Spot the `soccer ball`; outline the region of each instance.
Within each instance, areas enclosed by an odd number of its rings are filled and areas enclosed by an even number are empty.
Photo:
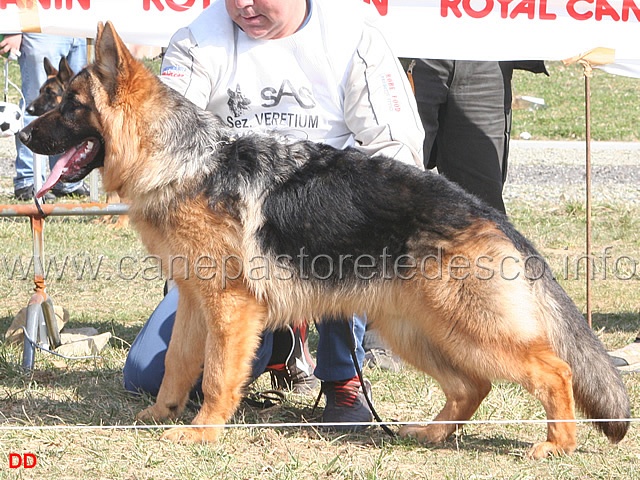
[[[15,104],[4,102],[0,102],[0,137],[8,137],[13,136],[19,132],[23,127],[24,120],[23,117],[23,113],[19,106]]]

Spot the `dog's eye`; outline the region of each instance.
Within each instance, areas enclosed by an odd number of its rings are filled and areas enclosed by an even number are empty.
[[[67,99],[61,103],[60,108],[60,109],[63,114],[67,113],[71,113],[78,109],[82,107],[82,105],[78,102],[73,99]]]

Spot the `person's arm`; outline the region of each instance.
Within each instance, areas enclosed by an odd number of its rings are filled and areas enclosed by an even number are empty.
[[[411,87],[404,71],[380,32],[372,26],[364,29],[364,34],[353,59],[351,70],[346,81],[345,102],[344,108],[347,125],[354,134],[358,148],[371,155],[382,154],[406,163],[423,168],[423,149],[424,133]]]
[[[207,67],[202,62],[203,57],[202,53],[188,28],[182,28],[176,32],[172,38],[163,58],[160,77],[163,82],[184,96],[193,103],[206,110],[210,98],[212,83]]]

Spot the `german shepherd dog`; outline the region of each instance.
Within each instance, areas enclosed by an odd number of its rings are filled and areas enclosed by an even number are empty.
[[[370,157],[355,149],[341,150],[307,141],[288,143],[273,135],[252,134],[236,137],[219,118],[199,108],[168,87],[132,57],[110,23],[98,26],[95,61],[72,79],[58,108],[40,117],[20,132],[21,141],[41,155],[65,152],[38,194],[42,195],[59,178],[76,181],[102,165],[105,186],[131,199],[130,217],[148,250],[162,259],[166,274],[174,276],[181,296],[166,360],[166,371],[156,402],[137,416],[142,421],[159,421],[181,415],[194,382],[203,375],[204,402],[193,423],[202,427],[169,429],[163,436],[174,441],[197,442],[214,441],[237,408],[262,331],[309,318],[344,318],[363,311],[390,346],[406,361],[436,379],[446,395],[446,404],[436,418],[438,423],[400,428],[399,434],[427,442],[444,442],[456,429],[456,423],[470,419],[497,379],[519,383],[541,402],[549,420],[546,440],[532,446],[529,455],[535,459],[576,450],[575,405],[590,419],[607,419],[594,425],[613,442],[620,442],[629,428],[630,405],[625,386],[603,347],[534,247],[501,214],[437,174],[427,173],[385,157]]]
[[[47,78],[40,88],[38,97],[29,104],[26,109],[27,113],[34,116],[39,116],[53,109],[59,105],[65,90],[74,73],[69,66],[65,57],[61,58],[57,70],[53,65],[49,59],[45,57],[43,63]]]

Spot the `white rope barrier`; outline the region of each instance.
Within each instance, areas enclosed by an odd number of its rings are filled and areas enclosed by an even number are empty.
[[[36,426],[0,425],[0,432],[7,431],[30,431],[39,430],[43,431],[60,430],[152,430],[178,428],[220,428],[224,429],[251,428],[272,428],[276,429],[289,428],[301,428],[308,427],[322,429],[332,426],[379,426],[383,425],[390,426],[417,426],[453,424],[460,425],[501,425],[516,424],[583,423],[616,422],[625,421],[633,423],[640,422],[640,418],[631,418],[621,419],[574,419],[568,420],[556,419],[552,420],[542,419],[484,420],[446,421],[402,422],[397,421],[381,422],[352,422],[336,423],[314,422],[289,422],[267,423],[219,424],[196,425],[188,424],[176,424],[112,425],[48,425]]]

